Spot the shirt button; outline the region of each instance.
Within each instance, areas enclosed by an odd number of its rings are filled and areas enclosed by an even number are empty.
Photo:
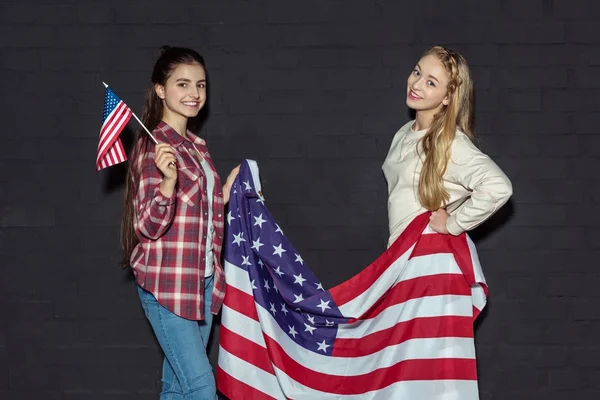
[[[218,216],[219,218],[222,217],[222,214],[219,213]]]

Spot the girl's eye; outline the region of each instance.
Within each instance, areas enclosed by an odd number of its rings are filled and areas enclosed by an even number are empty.
[[[435,83],[434,82],[430,80],[429,82],[428,80],[428,85],[430,86],[435,87]]]
[[[179,84],[179,86],[185,88],[187,84],[182,82],[182,83]]]
[[[416,69],[412,72],[417,76],[421,75],[420,74],[420,72]]]

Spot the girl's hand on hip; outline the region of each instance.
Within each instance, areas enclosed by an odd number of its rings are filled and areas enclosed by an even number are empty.
[[[449,233],[446,227],[446,225],[449,215],[445,209],[441,208],[431,213],[430,219],[429,226],[436,232],[443,234],[447,234]]]

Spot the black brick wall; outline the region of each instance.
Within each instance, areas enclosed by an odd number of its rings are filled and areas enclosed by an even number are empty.
[[[600,398],[600,236],[599,232],[600,104],[600,3],[592,0],[306,1],[143,1],[0,1],[0,83],[4,125],[0,150],[0,298],[6,312],[0,323],[0,399],[157,399],[161,355],[139,305],[129,273],[119,269],[118,231],[123,185],[123,166],[96,173],[94,163],[103,102],[103,81],[107,81],[138,114],[157,48],[163,44],[191,46],[206,56],[210,82],[210,114],[204,133],[222,175],[244,157],[258,160],[271,211],[325,285],[336,285],[356,273],[383,251],[387,237],[386,188],[380,168],[394,132],[409,118],[404,103],[405,78],[420,55],[430,44],[444,44],[463,52],[472,67],[477,93],[477,119],[481,145],[514,180],[515,197],[494,219],[474,233],[490,288],[490,303],[476,330],[482,400],[595,400]],[[217,327],[210,351],[216,361]],[[130,143],[131,130],[122,135]]]

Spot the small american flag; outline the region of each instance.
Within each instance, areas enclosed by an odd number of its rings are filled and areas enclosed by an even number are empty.
[[[104,168],[126,161],[127,157],[119,136],[121,132],[129,121],[132,115],[132,110],[105,84],[106,88],[103,117],[99,141],[96,166],[98,171]]]
[[[246,159],[233,186],[227,219],[225,245],[226,294],[222,314],[217,382],[220,392],[232,400],[291,399],[318,399],[475,400],[479,398],[478,391],[473,322],[486,304],[487,288],[474,245],[466,234],[456,236],[437,234],[428,227],[429,212],[418,216],[395,243],[370,265],[351,279],[327,291],[285,236],[268,211],[261,193],[257,164]]]

